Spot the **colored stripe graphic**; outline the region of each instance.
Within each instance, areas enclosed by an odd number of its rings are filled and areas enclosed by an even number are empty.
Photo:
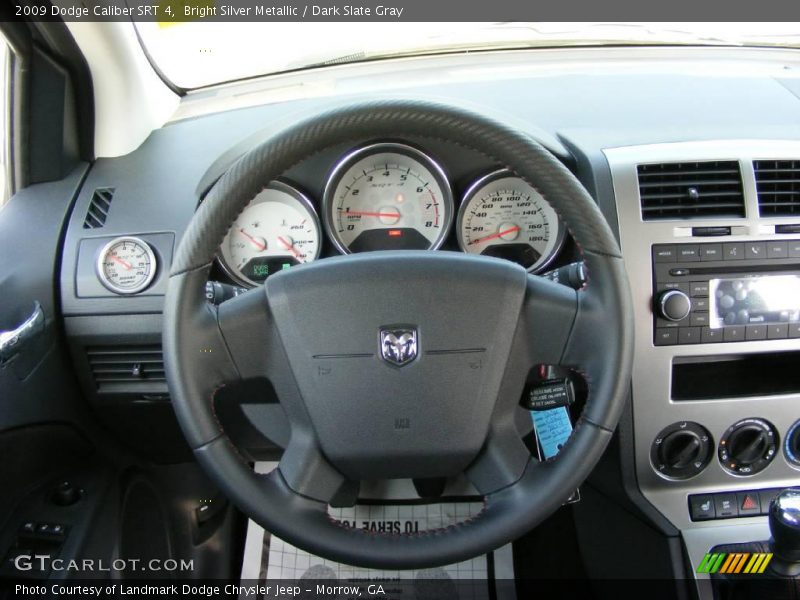
[[[698,566],[696,572],[711,574],[717,573],[726,574],[763,574],[772,558],[773,553],[707,553]]]

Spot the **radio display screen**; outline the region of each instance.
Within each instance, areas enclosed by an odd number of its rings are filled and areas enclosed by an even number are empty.
[[[768,323],[797,322],[800,318],[800,275],[777,275],[740,278],[713,279],[709,281],[710,307],[709,322],[710,328],[719,328],[727,326]]]

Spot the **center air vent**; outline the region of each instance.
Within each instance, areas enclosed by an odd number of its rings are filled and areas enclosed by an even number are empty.
[[[740,168],[738,161],[708,161],[706,162],[688,162],[638,165],[637,170],[643,220],[682,219],[694,219],[716,217],[745,217],[745,206]]]
[[[754,168],[758,194],[759,210],[761,216],[793,216],[800,215],[800,160],[759,160],[754,162]]]
[[[140,346],[115,346],[87,347],[86,353],[93,380],[99,392],[159,392],[167,390],[161,345],[142,345]]]
[[[97,188],[94,192],[85,217],[83,228],[88,229],[94,229],[103,227],[107,218],[108,214],[114,194],[114,188]]]

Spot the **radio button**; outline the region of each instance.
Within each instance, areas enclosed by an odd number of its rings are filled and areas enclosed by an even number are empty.
[[[768,339],[784,339],[788,337],[788,323],[783,323],[781,324],[771,324],[767,325],[767,335]]]
[[[749,259],[758,259],[766,257],[766,244],[763,242],[749,242],[745,244],[745,257]]]
[[[788,253],[789,257],[794,258],[800,258],[800,241],[796,240],[792,240],[787,242],[788,248]]]
[[[693,310],[700,311],[708,311],[708,298],[704,297],[694,297],[692,300]]]
[[[707,312],[700,312],[698,313],[692,313],[691,316],[691,322],[690,320],[692,326],[709,326],[709,316]]]
[[[766,325],[747,325],[746,328],[746,339],[749,341],[758,340],[762,340],[766,339]]]
[[[699,245],[679,245],[677,248],[677,254],[678,262],[699,262],[700,260]]]
[[[789,338],[800,338],[800,323],[788,323],[788,330]]]
[[[696,344],[700,343],[700,334],[701,328],[697,327],[680,327],[678,336],[679,340],[679,344]]]
[[[705,244],[700,247],[700,257],[701,261],[716,261],[723,260],[722,255],[722,244]]]
[[[678,328],[657,328],[655,331],[655,346],[677,345],[678,341]]]
[[[723,341],[723,329],[711,329],[706,327],[702,329],[701,336],[701,343],[717,343]]]
[[[663,263],[676,262],[676,254],[675,247],[671,245],[659,245],[653,247],[654,262],[659,263]]]
[[[669,282],[667,283],[662,283],[658,284],[658,292],[661,293],[670,290],[677,290],[684,293],[684,294],[688,295],[690,291],[690,287],[688,282]]]
[[[723,260],[743,260],[745,256],[743,243],[724,243],[723,246]]]
[[[736,342],[745,340],[745,326],[733,326],[731,327],[727,327],[723,329],[723,338],[725,342]]]
[[[777,241],[773,242],[767,242],[767,257],[773,259],[782,259],[788,257],[788,249],[787,242],[783,241]]]
[[[709,285],[708,281],[703,281],[701,282],[691,282],[690,287],[690,295],[693,297],[701,296],[702,297],[707,297],[709,294]]]

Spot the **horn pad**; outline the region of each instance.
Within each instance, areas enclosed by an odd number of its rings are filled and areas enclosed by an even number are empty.
[[[345,476],[352,479],[451,477],[463,471],[479,452],[485,440],[505,370],[526,289],[526,270],[510,262],[449,252],[399,251],[343,256],[286,270],[268,279],[266,285],[271,310],[303,402],[325,457]]]

